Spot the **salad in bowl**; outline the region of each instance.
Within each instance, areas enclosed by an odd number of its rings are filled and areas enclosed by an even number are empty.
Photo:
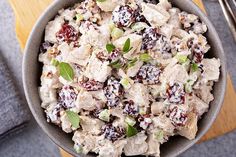
[[[40,48],[39,60],[43,65],[39,90],[41,101],[41,106],[44,110],[47,121],[60,127],[64,132],[73,134],[74,149],[79,153],[87,154],[91,151],[101,157],[118,157],[122,154],[129,156],[142,155],[160,157],[160,145],[167,142],[170,137],[179,135],[193,141],[198,131],[198,120],[208,111],[210,103],[214,98],[212,91],[214,83],[218,81],[220,74],[221,61],[217,58],[210,58],[205,55],[211,47],[205,35],[208,30],[207,25],[197,16],[181,10],[166,0],[155,1],[151,0],[86,0],[71,7],[60,10],[55,18],[48,23],[45,29],[45,36]]]

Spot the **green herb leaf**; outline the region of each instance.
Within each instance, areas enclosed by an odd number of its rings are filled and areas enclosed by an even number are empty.
[[[83,15],[79,14],[76,14],[76,20],[78,21],[82,21],[84,19]]]
[[[108,110],[106,109],[102,111],[99,113],[99,119],[103,120],[104,121],[109,122],[110,118],[110,114]]]
[[[112,31],[111,34],[111,36],[113,39],[117,39],[121,37],[124,33],[125,32],[121,29],[115,27]]]
[[[131,28],[134,32],[135,31],[139,32],[143,30],[144,29],[150,27],[144,22],[138,22],[134,23],[131,27]]]
[[[127,65],[127,68],[133,67],[138,60],[139,59],[135,58],[134,59],[129,61]]]
[[[138,132],[138,130],[132,126],[128,124],[127,125],[126,132],[126,136],[129,137],[131,137],[137,134]]]
[[[128,115],[125,119],[125,121],[128,125],[133,126],[137,123],[136,122],[134,118],[129,116]]]
[[[193,72],[196,72],[199,68],[197,64],[196,63],[192,63],[191,68]]]
[[[122,65],[118,59],[117,61],[110,63],[109,66],[111,66],[113,68],[118,69],[122,67]]]
[[[70,65],[70,64],[63,62],[62,61],[59,65],[59,70],[60,76],[62,76],[65,80],[72,81],[74,78],[74,72],[71,66]]]
[[[125,54],[129,52],[132,48],[132,46],[130,49],[130,43],[131,45],[130,38],[128,38],[125,43],[123,47],[123,54]]]
[[[74,145],[74,150],[78,153],[82,153],[83,151],[83,147],[79,145],[76,143]]]
[[[67,110],[66,112],[65,110],[68,119],[72,126],[77,129],[78,127],[79,129],[80,119],[80,118],[78,114],[72,111]]]
[[[108,53],[111,53],[115,48],[116,47],[112,44],[107,44],[106,47],[106,51],[107,49]]]
[[[178,58],[179,63],[183,64],[184,63],[186,62],[188,58],[187,57],[186,55],[176,55],[177,60]]]
[[[131,87],[131,85],[129,81],[129,78],[122,78],[120,82],[125,89],[127,89]]]
[[[155,139],[159,141],[162,141],[164,136],[164,132],[162,130],[158,130],[158,131],[154,133]]]
[[[57,66],[61,63],[59,61],[54,58],[51,60],[51,65],[58,67]]]
[[[105,2],[107,0],[95,0],[98,2]]]
[[[140,53],[139,59],[144,62],[149,62],[152,58],[149,54],[145,53],[141,54]]]

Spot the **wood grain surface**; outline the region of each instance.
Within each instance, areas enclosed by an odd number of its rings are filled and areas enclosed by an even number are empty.
[[[14,11],[16,18],[16,34],[20,44],[23,53],[23,50],[26,43],[28,36],[31,30],[37,19],[40,15],[45,9],[52,1],[53,0],[9,0],[10,3]],[[236,99],[236,95],[230,78],[228,75],[227,82],[227,90],[224,103],[222,108],[216,120],[209,131],[208,132],[201,140],[201,142],[224,134],[236,129],[236,104],[235,106]],[[201,0],[193,0],[204,12],[205,10],[204,6]],[[61,149],[61,153],[63,157],[72,157],[69,154],[62,150]]]

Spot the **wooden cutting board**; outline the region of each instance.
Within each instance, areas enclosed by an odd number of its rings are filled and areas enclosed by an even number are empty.
[[[14,11],[16,18],[16,32],[22,51],[23,52],[28,36],[35,22],[39,16],[52,1],[53,0],[9,0],[10,3]],[[222,108],[218,117],[211,128],[208,132],[201,140],[202,141],[208,140],[215,137],[222,135],[236,129],[236,104],[235,106],[236,99],[236,95],[230,78],[228,75],[227,84],[227,90],[224,103]],[[205,11],[204,4],[203,6],[202,0],[193,0],[203,11]],[[65,157],[71,157],[71,155],[70,155],[62,150],[61,149],[62,156]]]

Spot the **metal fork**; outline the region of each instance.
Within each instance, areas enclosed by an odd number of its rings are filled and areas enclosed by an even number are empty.
[[[233,9],[232,9],[230,4],[229,4],[228,0],[219,0],[219,2],[223,11],[225,17],[227,21],[231,31],[236,42],[236,16],[234,14]],[[235,7],[236,7],[236,1],[234,0],[232,0]]]

